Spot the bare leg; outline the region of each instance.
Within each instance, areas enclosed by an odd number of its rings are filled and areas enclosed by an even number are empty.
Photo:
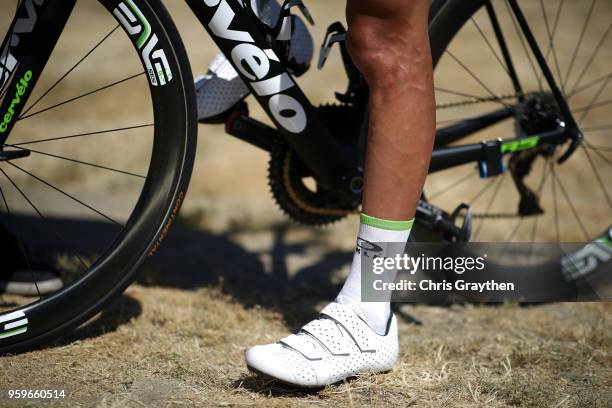
[[[434,139],[435,115],[431,57],[429,47],[427,24],[429,0],[348,0],[347,12],[349,25],[347,42],[352,58],[368,82],[371,90],[371,119],[366,162],[363,207],[357,245],[350,273],[336,300],[323,309],[321,317],[307,324],[298,334],[285,338],[280,343],[251,347],[246,354],[246,361],[251,368],[295,385],[310,386],[329,384],[363,372],[383,372],[393,367],[399,355],[397,320],[390,312],[391,293],[385,292],[376,302],[363,300],[361,288],[363,274],[372,274],[371,263],[361,261],[374,259],[368,252],[361,250],[363,243],[377,243],[369,251],[375,251],[377,257],[390,257],[401,252],[409,236],[413,218],[427,172]],[[395,279],[397,271],[392,269],[379,276],[390,282]]]
[[[347,10],[348,28],[347,44],[352,58],[366,79],[371,89],[370,127],[365,170],[365,183],[363,197],[363,210],[367,215],[389,220],[407,220],[413,218],[427,173],[432,150],[435,131],[435,109],[432,66],[428,35],[428,20],[429,0],[348,0]]]
[[[413,218],[428,170],[435,132],[435,111],[432,64],[428,36],[428,18],[429,0],[348,0],[347,15],[349,25],[347,44],[353,60],[369,84],[371,95],[370,125],[365,170],[365,183],[363,197],[363,210],[357,242],[377,243],[381,251],[377,256],[391,258],[402,253],[409,236]],[[384,334],[389,320],[391,293],[380,294],[377,302],[365,301],[362,289],[362,277],[374,273],[368,268],[369,261],[362,265],[367,255],[358,243],[349,275],[336,300],[340,303],[357,303],[363,312],[365,321],[379,334]],[[397,270],[387,269],[384,278],[390,282],[396,279]]]

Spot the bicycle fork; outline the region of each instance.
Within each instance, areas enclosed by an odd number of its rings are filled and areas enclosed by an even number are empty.
[[[0,107],[0,161],[6,161],[28,156],[31,152],[24,148],[14,146],[16,150],[5,150],[5,147],[14,147],[6,142],[16,122],[25,117],[27,113],[36,103],[35,101],[25,112],[24,108],[60,36],[77,0],[52,1],[48,0],[25,0],[20,2],[14,19],[0,49],[0,89],[4,98]]]

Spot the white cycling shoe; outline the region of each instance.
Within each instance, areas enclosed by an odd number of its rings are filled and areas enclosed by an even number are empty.
[[[207,74],[195,77],[195,84],[197,103],[198,121],[205,123],[221,123],[237,104],[251,93],[230,63],[223,54],[219,52],[209,66]],[[285,25],[290,33],[287,59],[289,68],[296,67],[295,74],[302,73],[308,69],[313,55],[313,43],[311,35],[301,18],[293,15],[287,18],[291,21]],[[252,2],[253,9],[262,21],[269,26],[273,26],[279,18],[280,7],[276,0],[260,0]]]
[[[382,336],[373,331],[358,314],[360,314],[358,307],[336,303],[331,303],[322,310],[320,317],[304,326],[297,334],[291,335],[273,344],[254,346],[246,351],[246,362],[249,369],[266,375],[291,385],[308,388],[317,388],[338,382],[358,374],[384,372],[391,370],[398,359],[398,334],[396,317],[391,315],[386,334]]]

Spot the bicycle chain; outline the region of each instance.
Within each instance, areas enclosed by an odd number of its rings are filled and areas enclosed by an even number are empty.
[[[283,166],[283,183],[292,201],[303,210],[317,215],[326,216],[343,217],[348,215],[358,213],[359,209],[346,210],[348,209],[326,209],[313,206],[307,203],[300,198],[298,193],[293,188],[290,177],[291,159],[292,155],[291,151],[288,151]]]
[[[515,93],[513,94],[504,94],[496,97],[474,98],[457,102],[451,102],[444,104],[437,104],[436,107],[437,110],[459,107],[474,105],[482,103],[495,102],[502,102],[506,100],[516,99],[527,96],[523,93]],[[495,213],[491,214],[485,213],[474,213],[471,218],[478,219],[511,219],[522,218],[523,216],[513,213]]]
[[[326,209],[312,206],[302,200],[291,184],[290,174],[291,158],[291,154],[288,154],[283,164],[283,184],[287,192],[293,203],[304,211],[309,212],[315,215],[326,216],[343,217],[352,214],[358,213],[359,209],[350,210],[344,209]],[[478,98],[474,98],[467,100],[442,104],[436,104],[436,110],[453,108],[492,102],[501,102],[506,100],[515,99],[525,94],[520,93],[506,94],[495,97]],[[494,214],[473,214],[473,218],[484,219],[508,219],[521,218],[519,214],[505,213],[498,213]]]
[[[437,110],[474,105],[482,103],[495,102],[501,102],[506,100],[515,99],[524,96],[524,93],[516,93],[512,94],[506,94],[498,96],[484,97],[485,98],[476,97],[461,101],[444,103],[445,104],[436,104],[436,108]]]

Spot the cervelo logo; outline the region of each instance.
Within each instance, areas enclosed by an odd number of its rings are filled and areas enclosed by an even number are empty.
[[[260,96],[270,96],[268,103],[269,110],[280,126],[292,133],[300,133],[306,128],[307,120],[305,111],[301,104],[294,98],[282,92],[292,88],[296,85],[288,74],[284,73],[267,79],[270,69],[270,61],[281,61],[271,48],[263,50],[254,44],[254,40],[249,32],[234,30],[229,28],[235,17],[235,13],[229,5],[226,0],[204,0],[205,5],[211,8],[217,7],[214,15],[208,25],[214,36],[239,43],[231,51],[231,58],[235,67],[248,79],[256,94]]]
[[[113,14],[131,36],[137,36],[135,43],[138,49],[141,50],[141,55],[145,65],[150,81],[153,86],[164,85],[172,80],[173,76],[164,51],[162,48],[155,49],[159,41],[158,37],[155,33],[151,33],[151,28],[150,24],[141,11],[134,3],[133,0],[126,0],[118,5],[113,11]]]
[[[27,15],[26,17],[18,18],[15,24],[12,36],[0,54],[0,87],[4,85],[14,71],[18,61],[11,53],[11,48],[17,47],[20,41],[19,34],[27,33],[31,33],[37,21],[38,17],[35,5],[40,6],[44,3],[44,0],[26,0],[23,4]]]
[[[4,115],[0,124],[0,133],[5,133],[9,125],[12,121],[15,114],[15,110],[17,106],[21,104],[22,100],[21,98],[25,93],[28,87],[33,75],[32,71],[28,69],[23,76],[16,85],[16,89],[14,97],[12,99],[7,112]]]

